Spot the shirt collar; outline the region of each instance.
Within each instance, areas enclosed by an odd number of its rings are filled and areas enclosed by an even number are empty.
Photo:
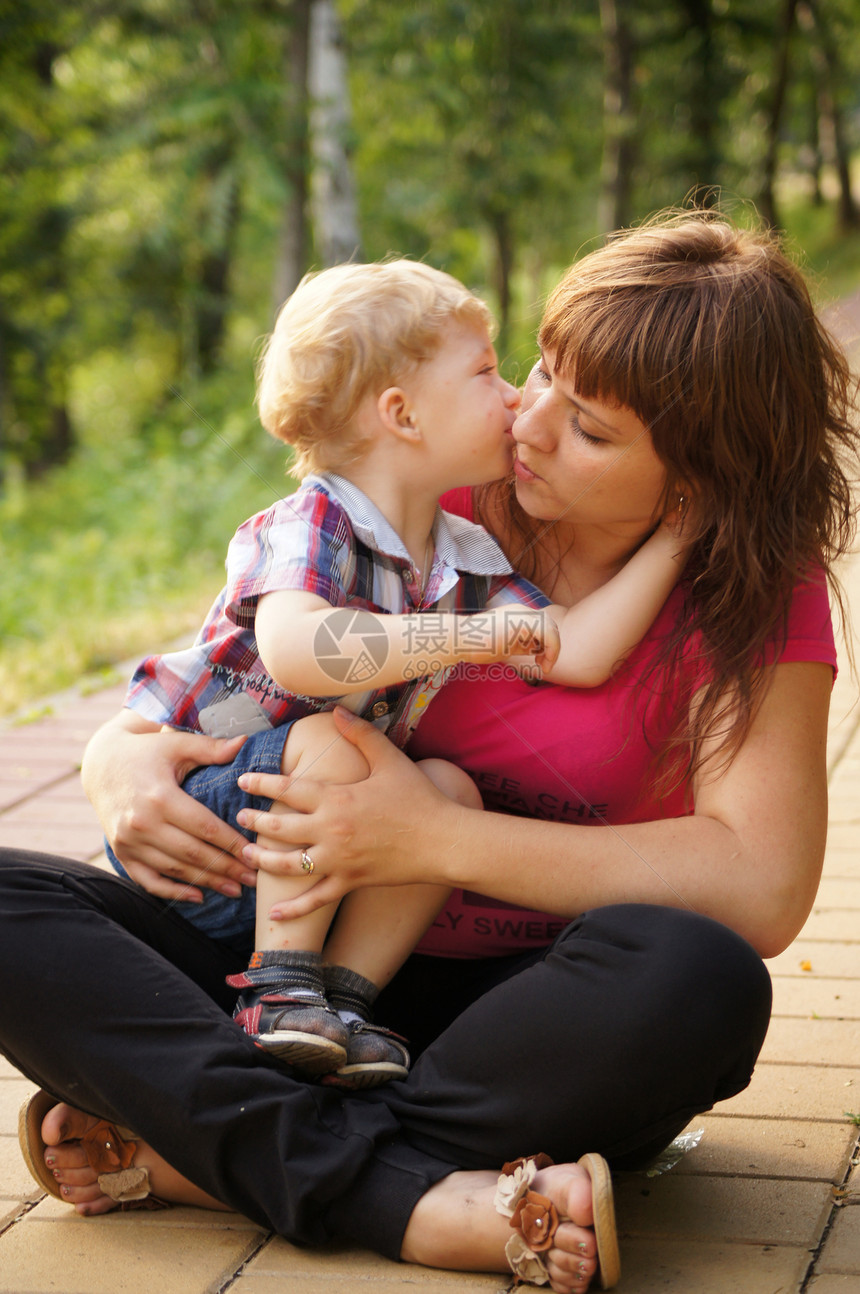
[[[449,568],[478,575],[502,575],[512,573],[512,568],[496,541],[478,524],[444,511],[438,505],[432,529],[436,554],[434,565],[440,561]],[[353,483],[333,473],[322,472],[303,478],[302,488],[322,488],[342,506],[358,538],[376,550],[411,564],[411,558],[401,539],[375,504]]]

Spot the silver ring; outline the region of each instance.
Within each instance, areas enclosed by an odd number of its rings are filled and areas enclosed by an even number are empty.
[[[301,863],[302,871],[307,875],[313,874],[314,869],[314,863],[308,851],[306,850],[302,850],[301,855]]]

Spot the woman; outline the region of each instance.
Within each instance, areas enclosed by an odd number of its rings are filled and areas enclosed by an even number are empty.
[[[686,575],[648,635],[610,682],[588,693],[505,678],[451,681],[423,718],[409,753],[445,755],[470,771],[492,812],[480,814],[444,801],[375,730],[344,716],[343,732],[369,760],[370,777],[354,787],[323,788],[260,771],[248,787],[295,810],[243,823],[261,834],[252,845],[187,801],[176,784],[196,764],[232,758],[236,747],[182,734],[151,734],[125,712],[94,740],[84,769],[87,788],[126,867],[152,894],[80,867],[25,857],[0,870],[1,949],[12,975],[27,956],[27,985],[0,1009],[0,1041],[12,1062],[63,1101],[41,1124],[49,1165],[80,1212],[109,1208],[76,1141],[99,1115],[131,1125],[146,1139],[137,1156],[169,1198],[216,1198],[300,1242],[351,1240],[427,1265],[504,1271],[508,1223],[493,1204],[500,1161],[545,1150],[560,1164],[540,1169],[533,1184],[565,1218],[543,1256],[553,1290],[584,1290],[598,1270],[588,1151],[624,1168],[647,1162],[692,1116],[747,1085],[768,1022],[770,985],[760,958],[784,949],[803,924],[816,890],[825,841],[825,728],[835,660],[823,572],[846,547],[852,527],[848,487],[838,456],[856,450],[846,366],[816,321],[802,280],[769,239],[736,231],[719,218],[686,214],[619,236],[572,268],[549,301],[514,435],[518,445],[513,493],[493,489],[473,505],[513,560],[557,602],[572,604],[613,575],[678,499],[693,499],[696,531]],[[321,878],[291,905],[297,915],[361,885],[439,881],[460,891],[421,948],[386,991],[386,1019],[424,1049],[407,1080],[355,1097],[297,1083],[255,1051],[224,1014],[233,1004],[222,978],[242,962],[187,928],[155,895],[184,897],[187,883],[229,890],[260,866],[298,875],[304,849]],[[160,1155],[194,1185],[172,1183]],[[51,1016],[51,1038],[31,1023]]]

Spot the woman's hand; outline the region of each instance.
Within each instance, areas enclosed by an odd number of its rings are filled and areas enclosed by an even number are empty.
[[[181,783],[191,770],[204,765],[229,763],[235,758],[244,739],[218,740],[200,735],[159,728],[125,710],[97,731],[87,748],[82,767],[82,782],[114,851],[133,880],[151,893],[167,899],[202,900],[201,886],[237,897],[243,884],[252,886],[257,879],[253,868],[241,857],[245,841],[232,824],[225,823],[181,790]]]
[[[339,707],[333,713],[342,735],[359,749],[371,769],[366,780],[349,785],[320,784],[308,778],[244,773],[239,783],[247,792],[278,801],[279,809],[265,814],[243,809],[238,818],[241,825],[258,833],[257,843],[245,846],[244,857],[259,868],[279,875],[302,875],[302,851],[309,853],[320,879],[311,883],[303,897],[281,904],[285,919],[306,915],[362,886],[446,882],[442,865],[445,840],[457,837],[453,817],[458,813],[469,813],[438,791],[424,774],[376,728]],[[451,814],[451,831],[445,824]]]

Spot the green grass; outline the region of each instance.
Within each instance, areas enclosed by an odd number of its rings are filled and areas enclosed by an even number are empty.
[[[832,204],[816,207],[805,204],[787,204],[782,216],[786,229],[788,250],[793,253],[809,277],[816,303],[825,306],[860,288],[860,230],[849,233],[839,229]]]
[[[293,487],[283,470],[284,447],[269,441],[246,413],[238,426],[212,427],[186,419],[186,428],[156,450],[142,439],[86,448],[68,465],[36,485],[10,484],[0,504],[0,558],[4,571],[0,589],[0,714],[9,715],[80,680],[102,681],[118,662],[139,656],[198,626],[222,583],[226,545],[239,522]]]

